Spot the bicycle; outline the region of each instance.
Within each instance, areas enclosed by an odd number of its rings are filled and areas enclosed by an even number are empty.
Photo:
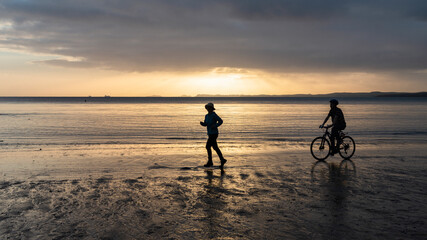
[[[318,160],[323,161],[331,155],[331,145],[330,143],[331,135],[328,130],[331,127],[323,127],[325,130],[323,136],[317,137],[312,141],[310,148],[311,153],[314,158]],[[350,159],[354,154],[356,147],[356,145],[352,137],[348,136],[343,132],[339,130],[339,137],[341,142],[339,146],[339,154],[342,158],[346,159]]]

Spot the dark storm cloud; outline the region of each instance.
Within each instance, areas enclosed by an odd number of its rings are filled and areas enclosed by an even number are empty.
[[[339,0],[266,0],[262,1],[248,0],[225,1],[221,0],[192,1],[188,0],[129,0],[125,1],[41,0],[7,0],[0,2],[0,21],[11,24],[11,26],[0,27],[0,46],[47,54],[52,54],[82,59],[81,62],[53,59],[44,63],[69,67],[93,66],[124,71],[189,70],[199,70],[217,67],[256,68],[271,71],[385,71],[418,70],[427,68],[427,13],[427,1],[408,0],[361,0],[357,1]]]
[[[346,11],[346,0],[286,0],[282,1],[274,0],[265,0],[261,1],[255,0],[247,0],[245,1],[223,1],[231,6],[232,13],[241,18],[253,20],[266,20],[275,19],[298,20],[319,20],[328,19],[336,15],[341,14]]]

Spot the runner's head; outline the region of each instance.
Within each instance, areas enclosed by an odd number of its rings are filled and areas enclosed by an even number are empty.
[[[215,110],[214,105],[213,103],[208,103],[205,105],[205,109],[209,111],[210,112],[214,110]]]

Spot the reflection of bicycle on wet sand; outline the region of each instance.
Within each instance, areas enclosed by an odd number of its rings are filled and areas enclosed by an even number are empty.
[[[326,161],[318,161],[313,164],[311,171],[311,180],[314,181],[321,180],[327,178],[330,180],[337,180],[336,177],[347,179],[356,176],[356,166],[354,162],[350,159],[343,159],[340,163],[339,165],[338,165],[334,163],[329,163]]]
[[[318,160],[325,160],[331,153],[332,148],[330,143],[331,135],[329,131],[328,132],[329,127],[324,127],[325,131],[323,136],[317,137],[313,140],[310,147],[311,153],[314,158]],[[355,151],[356,147],[354,140],[343,132],[339,131],[339,139],[336,140],[340,142],[338,151],[340,156],[345,159],[350,159],[353,155]]]

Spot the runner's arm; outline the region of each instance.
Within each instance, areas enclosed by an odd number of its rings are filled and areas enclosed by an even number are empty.
[[[218,128],[221,124],[222,126],[223,120],[217,115],[216,114],[216,118],[217,122],[216,125]]]
[[[203,122],[201,121],[200,120],[200,125],[203,126],[207,126],[206,120],[206,116]]]

